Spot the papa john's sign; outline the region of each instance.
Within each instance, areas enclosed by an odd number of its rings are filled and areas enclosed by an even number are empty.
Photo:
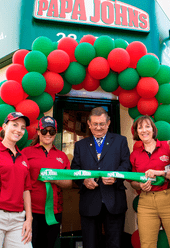
[[[144,11],[138,8],[122,2],[114,0],[35,0],[34,11],[33,16],[38,19],[51,20],[56,21],[73,23],[100,26],[114,28],[134,30],[138,31],[149,32],[150,28],[149,15]]]

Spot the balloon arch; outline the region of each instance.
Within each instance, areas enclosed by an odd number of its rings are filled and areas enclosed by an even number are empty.
[[[49,38],[42,36],[37,38],[33,42],[31,51],[21,49],[15,52],[12,59],[12,63],[6,70],[6,80],[0,83],[0,125],[1,127],[6,116],[11,112],[18,111],[29,117],[31,124],[27,129],[24,136],[18,143],[19,149],[29,145],[30,141],[35,134],[38,121],[43,115],[43,113],[48,111],[52,108],[56,93],[63,95],[69,93],[72,88],[78,90],[83,88],[88,91],[94,91],[100,86],[105,92],[111,92],[119,97],[119,101],[123,106],[128,108],[128,112],[131,118],[136,119],[140,116],[147,114],[153,118],[158,129],[158,140],[168,140],[170,136],[170,67],[165,65],[161,65],[157,56],[152,53],[147,53],[147,48],[142,42],[134,41],[130,43],[122,39],[118,39],[114,40],[108,36],[102,36],[96,39],[93,35],[84,35],[79,42],[69,37],[62,38],[59,42],[52,42]]]
[[[108,36],[102,36],[96,39],[93,35],[86,35],[78,42],[71,37],[62,38],[59,43],[53,42],[47,37],[39,37],[33,41],[32,47],[32,51],[22,49],[15,52],[12,59],[12,63],[6,70],[6,80],[0,83],[0,125],[1,127],[7,115],[11,112],[18,111],[29,117],[31,124],[27,129],[23,137],[17,144],[20,149],[29,145],[36,132],[38,121],[44,114],[52,108],[56,93],[63,95],[69,93],[72,88],[78,90],[83,88],[88,91],[94,91],[100,86],[105,92],[110,92],[119,97],[119,101],[123,106],[128,108],[128,113],[134,120],[143,115],[149,115],[153,120],[158,130],[158,140],[170,140],[170,67],[165,65],[161,65],[157,56],[151,53],[147,53],[147,48],[142,42],[136,41],[129,43],[122,39],[113,40]],[[157,247],[169,247],[165,230],[159,232]],[[137,229],[132,235],[131,239],[133,248],[140,248],[139,234]],[[133,202],[133,207],[136,212],[137,201],[138,195]],[[135,142],[134,148],[141,146],[140,142]]]

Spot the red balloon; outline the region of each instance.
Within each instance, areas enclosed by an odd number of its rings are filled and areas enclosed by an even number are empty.
[[[22,79],[24,76],[24,75],[28,73],[28,72],[24,66],[20,64],[13,64],[9,66],[6,71],[6,76],[7,80],[14,80],[20,83],[20,84],[22,83]]]
[[[129,67],[132,68],[136,68],[137,64],[137,63],[141,57],[147,54],[147,49],[145,45],[141,42],[137,41],[135,41],[131,43],[127,46],[126,51],[129,53],[130,57],[130,62]]]
[[[143,144],[143,142],[141,141],[137,141],[134,143],[133,150],[134,150],[142,146]]]
[[[79,90],[83,88],[83,83],[79,83],[81,84],[73,85],[72,84],[72,89],[77,90]]]
[[[139,81],[136,87],[138,93],[141,97],[146,98],[150,98],[154,97],[157,93],[159,89],[159,85],[157,81],[154,78],[150,77],[142,77]]]
[[[88,71],[91,76],[96,79],[102,79],[106,77],[109,73],[110,72],[110,68],[108,62],[105,58],[101,57],[97,57],[95,58],[89,63],[88,67]]]
[[[119,95],[121,91],[122,90],[124,90],[119,86],[116,90],[111,93],[117,96],[119,96]]]
[[[85,35],[81,38],[80,43],[86,42],[92,44],[90,45],[94,45],[94,43],[96,39],[97,38],[92,35]]]
[[[116,72],[120,72],[126,69],[128,66],[130,62],[130,57],[128,53],[125,49],[121,48],[116,48],[114,49],[109,53],[108,58],[109,59],[107,59],[111,69]]]
[[[48,71],[46,71],[43,75],[46,81],[46,87],[45,92],[50,93],[48,94],[53,94],[58,93],[63,89],[64,85],[64,81],[61,75],[58,74],[54,72]]]
[[[27,99],[22,101],[16,106],[16,111],[19,112],[20,112],[29,118],[31,123],[35,121],[38,118],[40,111],[39,107],[36,102],[35,102],[31,100]]]
[[[2,129],[2,127],[0,127],[0,132]]]
[[[31,125],[27,127],[28,136],[28,140],[33,139],[33,137],[37,134],[37,130],[36,130],[38,127],[38,120],[34,121],[34,122],[30,124]]]
[[[158,102],[156,98],[154,97],[150,99],[140,98],[140,100],[138,102],[137,107],[139,112],[143,115],[148,115],[150,116],[154,114],[158,107]]]
[[[137,92],[135,88],[131,90],[121,90],[120,94],[119,95],[119,100],[121,105],[128,108],[132,108],[136,106],[140,98],[140,97]]]
[[[69,55],[70,59],[71,62],[76,61],[75,55],[74,54],[76,46],[77,48],[78,42],[76,40],[70,37],[64,37],[66,38],[62,38],[59,42],[58,45],[58,49],[61,50],[65,51],[68,55]]]
[[[69,56],[65,51],[61,50],[57,49],[59,50],[55,50],[50,53],[47,58],[48,62],[48,68],[47,66],[48,70],[49,70],[56,73],[61,73],[65,71],[68,67],[70,63],[70,58]]]
[[[131,239],[131,243],[134,249],[135,248],[141,248],[139,235],[139,231],[137,230],[132,234]]]
[[[24,92],[23,100],[25,100],[29,95],[28,94]]]
[[[25,49],[21,49],[17,51],[13,54],[12,61],[14,64],[20,64],[24,66],[24,61],[25,57],[29,52],[29,51]]]
[[[12,80],[11,80],[4,82],[1,86],[1,97],[3,101],[10,105],[15,105],[22,101],[24,97],[24,91],[21,84],[16,81]]]
[[[54,94],[49,94],[53,97],[52,98],[54,102],[55,100],[56,95]]]
[[[83,87],[84,89],[88,91],[95,91],[100,85],[100,81],[98,79],[94,79],[87,71],[86,76],[83,82],[82,81]]]

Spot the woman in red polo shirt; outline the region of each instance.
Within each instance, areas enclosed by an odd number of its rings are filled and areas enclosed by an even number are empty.
[[[170,243],[170,196],[169,181],[166,177],[164,184],[161,186],[152,186],[150,179],[145,183],[141,183],[134,181],[131,182],[131,186],[135,189],[141,191],[139,198],[138,208],[137,210],[139,235],[140,237],[141,248],[157,248],[158,235],[161,223],[165,230],[167,235],[168,240]],[[134,132],[134,140],[140,140],[143,142],[142,146],[134,150],[131,154],[130,159],[132,166],[132,172],[146,172],[146,176],[159,175],[163,175],[167,177],[165,173],[165,167],[170,164],[170,149],[169,145],[167,141],[159,141],[156,139],[157,133],[157,129],[155,125],[149,116],[142,116],[134,122],[133,126]]]
[[[70,169],[70,163],[65,153],[57,149],[53,144],[57,131],[57,124],[54,118],[47,116],[41,118],[38,124],[37,136],[36,137],[31,144],[31,146],[23,149],[23,153],[26,155],[29,162],[32,187],[31,198],[32,203],[33,221],[32,229],[33,229],[32,243],[34,248],[53,248],[60,231],[60,223],[53,225],[49,226],[46,222],[45,217],[45,213],[46,191],[45,183],[38,180],[39,173],[41,168],[64,169]],[[53,190],[54,208],[54,213],[57,221],[61,223],[62,214],[62,192],[61,188],[69,188],[72,184],[72,180],[58,180],[54,181],[50,181],[52,185]]]
[[[11,248],[31,248],[31,234],[32,228],[31,199],[30,195],[31,183],[30,178],[29,167],[28,162],[26,156],[21,153],[16,144],[22,137],[24,135],[26,126],[29,126],[29,119],[20,112],[13,112],[8,115],[4,122],[2,126],[3,130],[1,130],[0,135],[1,139],[0,140],[0,247]]]

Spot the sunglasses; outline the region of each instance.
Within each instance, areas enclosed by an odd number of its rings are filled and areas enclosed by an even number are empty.
[[[49,130],[45,128],[39,131],[42,133],[40,134],[45,135],[49,132],[50,135],[53,136],[55,135],[57,131],[54,129],[49,129]]]

